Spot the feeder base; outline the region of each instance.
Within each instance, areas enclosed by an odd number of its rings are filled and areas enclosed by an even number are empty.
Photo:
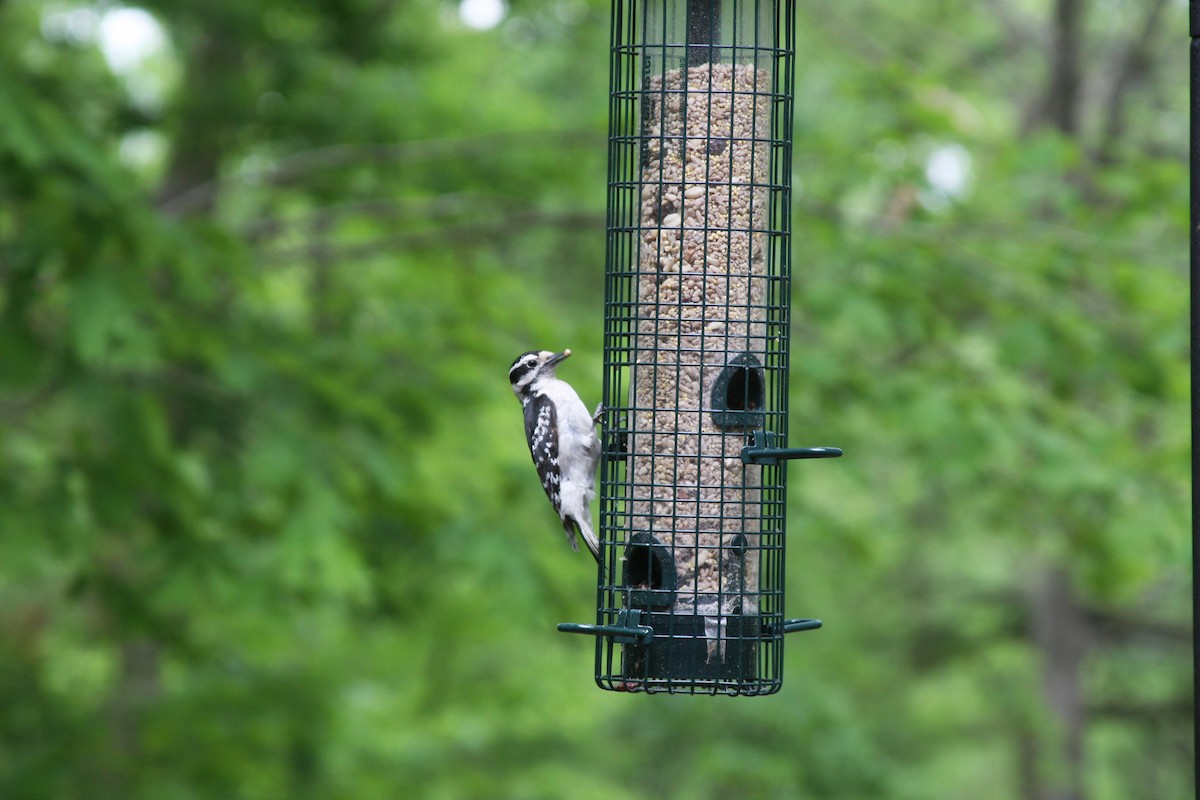
[[[775,650],[777,636],[764,635],[764,624],[760,616],[713,616],[643,613],[640,621],[654,630],[654,636],[649,644],[631,643],[624,645],[622,663],[623,689],[635,691],[680,691],[707,690],[717,692],[758,694],[772,692],[778,689],[777,670],[760,663],[760,652]]]

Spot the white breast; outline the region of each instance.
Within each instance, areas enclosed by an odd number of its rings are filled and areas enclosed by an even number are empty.
[[[593,480],[595,464],[599,456],[599,445],[591,415],[573,388],[561,379],[547,380],[537,388],[554,402],[557,410],[559,450],[559,462],[564,480],[582,482],[590,486]]]

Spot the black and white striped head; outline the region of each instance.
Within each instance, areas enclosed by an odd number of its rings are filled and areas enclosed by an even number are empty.
[[[557,364],[571,355],[570,349],[566,349],[560,353],[549,351],[529,351],[517,357],[512,364],[509,371],[509,377],[512,388],[518,398],[525,398],[532,392],[535,385],[539,380],[554,377]]]

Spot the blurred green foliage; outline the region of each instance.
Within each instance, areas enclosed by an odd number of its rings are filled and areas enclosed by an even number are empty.
[[[798,32],[792,429],[796,443],[841,445],[846,459],[792,467],[789,613],[823,617],[825,629],[789,639],[784,692],[766,700],[617,696],[592,687],[592,643],[553,632],[555,622],[591,620],[593,568],[567,550],[529,462],[504,368],[528,347],[574,347],[569,377],[587,399],[599,396],[608,21],[606,0],[513,0],[499,27],[470,30],[450,0],[144,2],[167,41],[130,73],[114,74],[96,43],[112,4],[7,0],[0,12],[0,416],[0,797],[11,798],[769,798],[1180,798],[1193,791],[1189,646],[1185,41],[1179,9],[1162,2],[843,3],[800,9]],[[948,192],[929,169],[939,152],[969,166],[963,189]]]

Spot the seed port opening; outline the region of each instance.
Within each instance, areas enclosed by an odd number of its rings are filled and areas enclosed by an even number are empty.
[[[721,560],[721,572],[725,578],[722,592],[725,596],[721,602],[721,607],[727,609],[727,613],[739,615],[747,612],[746,602],[745,559],[750,546],[745,534],[739,533],[730,539],[723,549]],[[750,606],[755,605],[751,599]]]
[[[604,439],[604,453],[611,458],[620,458],[624,457],[628,454],[629,432],[626,428],[617,428],[606,432]]]
[[[764,392],[761,370],[756,371],[740,367],[733,370],[731,374],[727,391],[727,409],[735,411],[752,411],[761,407],[761,402]]]
[[[623,583],[628,589],[628,602],[630,607],[648,609],[670,608],[674,600],[676,585],[675,568],[670,549],[649,533],[639,532],[632,536],[626,549],[623,573]]]
[[[722,370],[714,382],[711,395],[712,420],[717,427],[728,429],[750,429],[763,426],[766,389],[764,371],[758,358],[753,353],[743,353],[734,357]]]

